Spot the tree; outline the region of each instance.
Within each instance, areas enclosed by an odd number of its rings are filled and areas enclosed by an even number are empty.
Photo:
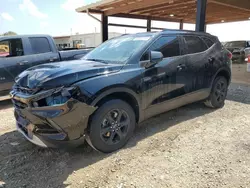
[[[8,31],[8,32],[2,34],[3,36],[7,36],[16,35],[18,34],[12,31]]]

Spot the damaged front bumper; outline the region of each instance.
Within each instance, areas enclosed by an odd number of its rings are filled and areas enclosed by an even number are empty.
[[[89,116],[94,112],[96,108],[88,105],[72,97],[68,99],[65,103],[48,106],[34,107],[33,103],[40,100],[49,95],[60,92],[60,90],[55,90],[42,93],[31,96],[22,94],[14,91],[11,92],[12,99],[15,109],[15,114],[17,130],[23,134],[27,140],[39,146],[44,147],[66,147],[75,146],[79,145],[83,143],[85,139],[86,130],[88,123]]]

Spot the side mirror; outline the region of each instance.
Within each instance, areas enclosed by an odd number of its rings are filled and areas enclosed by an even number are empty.
[[[163,59],[163,54],[161,52],[155,51],[150,51],[149,56],[149,60],[143,61],[140,62],[140,66],[143,67],[148,68],[162,61]]]

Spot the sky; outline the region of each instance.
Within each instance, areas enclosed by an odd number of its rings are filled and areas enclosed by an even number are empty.
[[[92,18],[85,14],[76,12],[74,9],[96,1],[94,0],[0,0],[0,34],[9,31],[13,31],[19,34],[49,34],[53,36],[69,35],[79,33],[85,33],[100,32],[100,23]],[[250,40],[250,21],[244,21],[242,22],[224,23],[209,25],[207,27],[207,32],[212,34],[218,36],[221,41],[242,40]],[[146,26],[146,21],[134,19],[116,18],[109,18],[109,23],[119,23]],[[129,33],[144,32],[146,31],[144,29],[140,29],[117,27],[113,27],[109,26],[109,32]],[[177,23],[154,21],[153,20],[152,27],[157,27],[173,29],[179,29],[179,23]],[[184,24],[184,29],[194,30],[195,26],[192,24]]]

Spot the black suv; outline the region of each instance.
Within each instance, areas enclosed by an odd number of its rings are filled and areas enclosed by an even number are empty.
[[[142,121],[156,115],[196,101],[203,101],[208,107],[219,108],[223,107],[231,77],[231,53],[224,48],[215,36],[203,33],[173,30],[166,30],[159,33],[143,33],[123,36],[112,39],[100,45],[80,60],[40,65],[29,69],[20,74],[17,78],[11,94],[15,109],[15,117],[17,121],[17,129],[30,141],[40,146],[47,147],[56,147],[82,144],[85,139],[94,148],[103,152],[111,152],[123,147],[132,135],[136,125]]]

